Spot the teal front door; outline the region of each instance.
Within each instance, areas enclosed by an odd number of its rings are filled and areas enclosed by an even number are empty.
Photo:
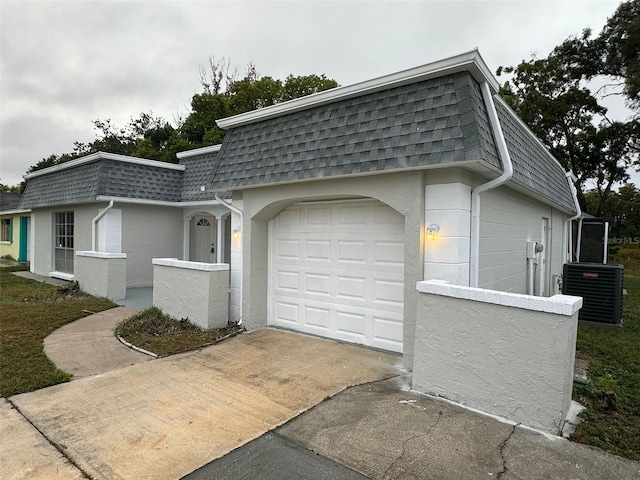
[[[20,217],[19,248],[18,262],[26,262],[28,258],[28,233],[29,217]]]

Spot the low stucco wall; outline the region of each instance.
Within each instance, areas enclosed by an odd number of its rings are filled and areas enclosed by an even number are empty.
[[[580,297],[557,295],[549,298],[535,297],[454,285],[438,280],[417,283],[419,294],[414,354],[413,387],[417,391],[443,397],[467,406],[548,432],[556,434],[560,432],[569,409],[571,399],[578,309],[583,305]]]
[[[100,297],[106,297],[112,300],[118,300],[126,298],[126,275],[127,255],[122,253],[108,253],[92,251],[81,251],[76,252],[74,277],[82,290],[92,295]]]
[[[193,323],[205,329],[226,327],[228,323],[228,312],[229,264],[214,264],[184,261],[173,259],[159,258],[153,260],[153,304],[167,314],[178,319],[187,318]]]

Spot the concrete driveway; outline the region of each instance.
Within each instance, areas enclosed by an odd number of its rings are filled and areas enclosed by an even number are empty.
[[[277,330],[265,329],[241,335],[201,351],[137,364],[114,371],[10,398],[11,403],[76,465],[94,478],[176,479],[186,474],[261,435],[350,386],[392,377],[400,373],[400,357],[364,348]],[[34,473],[27,478],[52,478]],[[3,471],[10,472],[11,465],[3,465]]]

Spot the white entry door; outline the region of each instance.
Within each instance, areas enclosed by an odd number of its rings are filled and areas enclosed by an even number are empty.
[[[404,217],[383,203],[373,200],[342,201],[301,203],[290,206],[278,214],[270,223],[269,268],[269,324],[332,338],[402,353],[403,341],[404,258]]]
[[[198,262],[209,263],[214,263],[216,258],[215,253],[215,220],[213,216],[196,216],[194,219],[194,252],[193,259]]]

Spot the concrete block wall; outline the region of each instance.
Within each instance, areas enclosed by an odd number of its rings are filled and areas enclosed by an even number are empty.
[[[413,388],[418,391],[437,396],[547,432],[557,434],[561,431],[571,402],[578,311],[582,305],[582,298],[560,295],[546,298],[454,285],[445,281],[431,280],[417,283],[419,298],[414,351]]]
[[[164,258],[157,258],[152,260],[153,266],[153,305],[159,308],[165,313],[178,319],[187,318],[193,323],[205,329],[226,327],[228,323],[228,292],[229,264],[214,264],[186,261]]]
[[[425,185],[425,228],[432,224],[438,225],[440,229],[433,239],[425,238],[424,271],[424,280],[443,279],[459,285],[469,285],[470,220],[471,200],[471,186],[461,183]]]
[[[90,251],[81,251],[76,252],[74,277],[82,290],[92,295],[99,297],[106,297],[112,300],[118,300],[126,298],[126,273],[127,255],[122,253],[110,253]]]

